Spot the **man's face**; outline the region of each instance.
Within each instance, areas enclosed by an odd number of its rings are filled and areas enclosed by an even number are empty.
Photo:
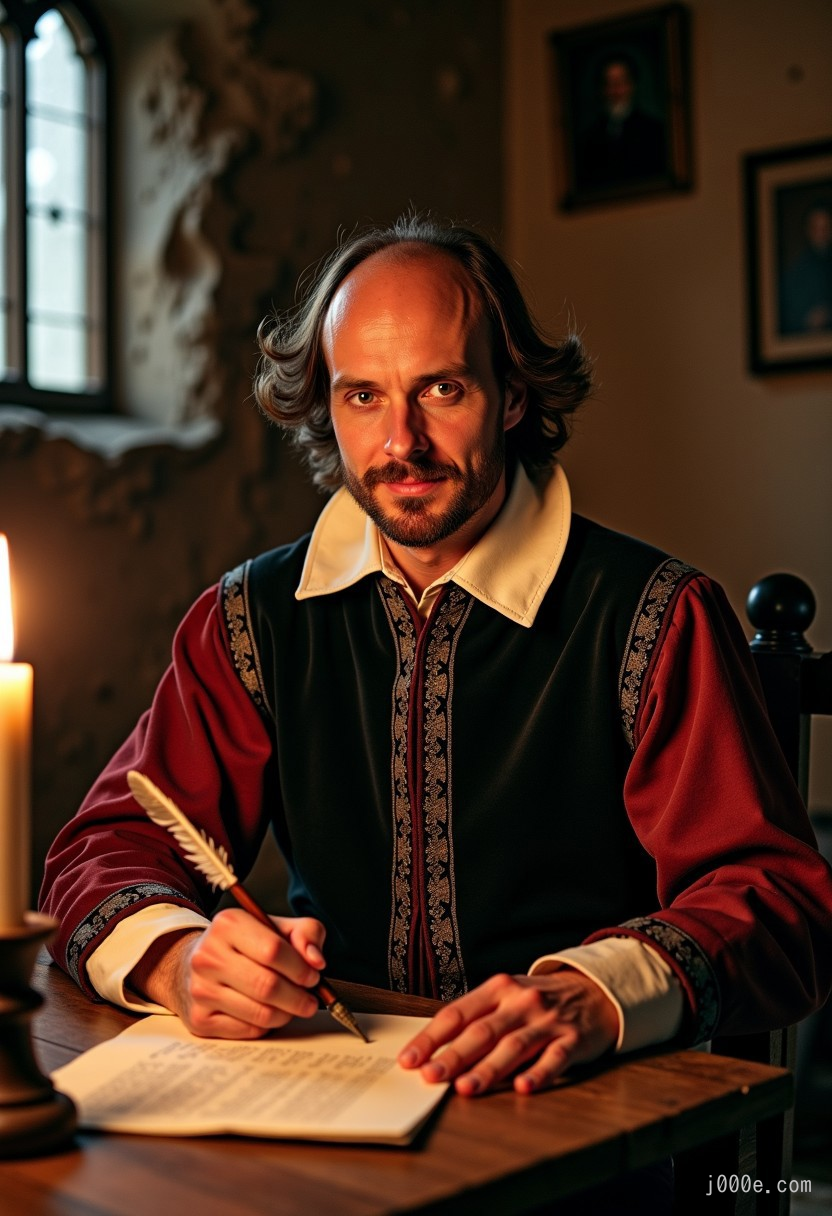
[[[629,107],[633,97],[634,85],[630,71],[626,63],[615,61],[605,65],[603,76],[603,93],[606,104],[611,113],[615,113]]]
[[[822,253],[827,250],[832,242],[832,213],[824,207],[815,207],[808,215],[806,223],[806,232],[808,240],[813,249]]]
[[[395,250],[372,255],[344,280],[330,305],[323,329],[324,352],[330,377],[331,416],[340,453],[345,487],[388,539],[405,547],[432,547],[463,529],[474,534],[484,529],[498,509],[504,494],[504,430],[522,417],[525,395],[498,385],[493,366],[490,329],[477,296],[463,269],[447,254]]]

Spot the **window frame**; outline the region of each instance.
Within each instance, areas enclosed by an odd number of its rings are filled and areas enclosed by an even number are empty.
[[[97,413],[112,411],[113,392],[112,141],[113,120],[111,54],[106,30],[94,8],[85,0],[1,0],[5,14],[0,35],[6,43],[8,104],[0,113],[0,119],[5,125],[3,148],[7,188],[6,259],[9,294],[13,304],[9,318],[8,347],[20,369],[0,376],[0,406],[23,406],[53,413]],[[99,340],[100,383],[93,389],[72,391],[36,387],[29,380],[28,323],[28,254],[26,166],[27,143],[26,48],[42,15],[56,9],[79,43],[79,52],[88,63],[87,88],[98,92],[97,103],[90,111],[100,113],[101,133],[94,145],[91,172],[95,203],[101,207],[101,266],[93,253],[88,264],[88,290],[99,302],[95,309],[101,320]],[[79,30],[86,26],[92,45],[85,49]]]

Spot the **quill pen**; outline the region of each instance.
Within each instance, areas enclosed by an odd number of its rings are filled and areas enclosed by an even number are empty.
[[[178,806],[145,775],[132,769],[127,775],[128,785],[135,799],[154,823],[169,830],[182,848],[185,858],[208,879],[213,888],[228,891],[243,908],[278,935],[278,931],[273,921],[245,889],[235,874],[224,847],[215,845],[205,832],[196,828]],[[320,977],[316,986],[312,990],[328,1013],[341,1025],[366,1042],[368,1041],[349,1008],[342,1002],[324,977]]]

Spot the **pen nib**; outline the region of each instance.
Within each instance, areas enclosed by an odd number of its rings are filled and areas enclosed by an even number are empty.
[[[327,1011],[338,1023],[361,1039],[364,1043],[369,1043],[369,1040],[360,1027],[351,1011],[340,1001],[338,1000],[326,1006]]]

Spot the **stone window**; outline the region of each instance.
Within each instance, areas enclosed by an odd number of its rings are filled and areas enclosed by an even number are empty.
[[[0,201],[0,404],[89,413],[109,408],[109,383],[107,281],[106,67],[102,31],[87,3],[51,3],[35,0],[2,0],[0,7],[0,163],[2,170]]]

